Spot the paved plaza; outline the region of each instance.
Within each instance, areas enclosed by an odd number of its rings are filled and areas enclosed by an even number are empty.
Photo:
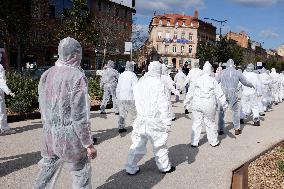
[[[108,110],[107,115],[100,115],[99,112],[92,112],[92,127],[93,135],[99,139],[96,146],[98,153],[98,158],[92,161],[92,180],[93,188],[104,189],[146,189],[150,188],[161,189],[230,189],[231,183],[232,171],[250,159],[274,144],[284,139],[284,103],[276,106],[262,118],[261,127],[252,126],[252,121],[244,125],[243,135],[235,136],[230,118],[230,112],[228,115],[226,125],[225,135],[219,137],[221,141],[221,145],[214,148],[208,144],[206,136],[205,129],[203,129],[199,148],[191,148],[189,144],[192,121],[192,115],[183,115],[182,103],[175,103],[173,104],[177,119],[173,124],[171,130],[168,143],[170,153],[169,155],[173,165],[177,166],[177,170],[170,174],[165,175],[158,172],[153,156],[152,148],[148,143],[148,152],[141,162],[141,172],[136,176],[131,177],[127,175],[124,170],[124,166],[126,162],[128,151],[131,144],[130,133],[119,135],[116,128],[118,117],[113,114],[112,110]],[[0,189],[26,189],[31,188],[38,172],[37,162],[41,159],[40,154],[40,140],[42,129],[40,120],[27,121],[10,124],[11,127],[17,130],[16,134],[8,136],[0,136]],[[71,188],[71,179],[65,166],[55,188],[62,189]]]

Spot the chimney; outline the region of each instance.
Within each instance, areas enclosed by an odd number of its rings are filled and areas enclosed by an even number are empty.
[[[198,18],[199,15],[197,14],[199,14],[197,9],[195,9],[194,14],[194,18]]]

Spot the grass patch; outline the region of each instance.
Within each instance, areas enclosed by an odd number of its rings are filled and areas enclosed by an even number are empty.
[[[282,160],[281,160],[277,162],[278,168],[280,171],[284,173],[284,161]]]

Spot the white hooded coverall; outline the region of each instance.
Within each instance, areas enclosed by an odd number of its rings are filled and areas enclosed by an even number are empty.
[[[171,115],[172,115],[172,119],[176,118],[175,117],[175,114],[173,113],[171,99],[171,92],[178,96],[180,95],[179,91],[174,87],[174,82],[170,76],[168,72],[168,68],[163,64],[162,65],[162,71],[161,80],[162,82],[165,86],[167,90],[167,97],[171,105],[170,108],[170,112],[172,112]]]
[[[169,160],[168,153],[168,149],[166,145],[168,137],[168,132],[170,128],[171,122],[171,118],[169,109],[171,105],[170,105],[167,94],[167,90],[164,85],[161,81],[160,77],[161,73],[161,64],[156,61],[150,63],[149,67],[149,71],[139,80],[137,84],[134,88],[134,95],[135,103],[137,111],[137,117],[134,122],[133,127],[132,136],[131,136],[133,144],[131,145],[128,157],[128,161],[126,167],[126,172],[131,174],[135,174],[139,170],[138,163],[146,153],[146,146],[148,139],[152,144],[156,163],[160,171],[167,171],[171,169],[171,164]]]
[[[186,79],[186,75],[183,73],[181,68],[179,68],[178,73],[175,75],[174,80],[176,87],[177,90],[185,96],[186,94],[186,89],[184,85],[185,79]],[[179,96],[176,96],[176,101],[180,100],[179,99]]]
[[[84,73],[80,66],[82,55],[82,48],[78,41],[72,38],[68,37],[60,41],[58,49],[59,58],[55,65],[46,71],[41,77],[38,88],[39,96],[39,102],[43,126],[43,132],[41,153],[42,159],[39,163],[40,167],[40,171],[34,184],[33,189],[50,189],[54,188],[55,183],[62,169],[63,164],[67,164],[73,179],[72,189],[91,189],[91,164],[87,154],[87,147],[91,146],[93,142],[91,137],[90,120],[90,102],[88,94],[88,83]]]
[[[211,76],[211,71],[212,67],[210,63],[206,62],[203,68],[203,74],[193,82],[192,82],[186,97],[185,106],[191,105],[193,117],[193,121],[191,139],[191,145],[198,146],[199,141],[203,123],[204,123],[206,127],[207,137],[210,145],[215,146],[219,144],[218,137],[217,127],[215,122],[215,118],[217,110],[218,100],[222,106],[226,109],[228,105],[227,106],[226,98],[220,86],[216,80]]]
[[[114,68],[114,62],[110,60],[107,65],[106,71],[105,69],[104,71],[101,80],[100,85],[101,89],[105,90],[104,91],[103,98],[100,109],[103,114],[105,111],[105,109],[110,98],[110,96],[112,96],[113,108],[116,114],[117,113],[118,113],[117,103],[116,90],[119,74]]]
[[[2,65],[0,63],[0,104],[0,130],[3,131],[9,130],[10,128],[7,123],[7,115],[5,101],[5,94],[8,95],[12,92],[11,91],[8,87],[6,83],[5,71]]]
[[[241,102],[241,109],[240,118],[243,119],[244,119],[251,114],[251,111],[253,114],[253,121],[259,121],[259,104],[258,106],[260,96],[261,96],[262,87],[259,79],[256,73],[253,72],[254,66],[255,65],[249,64],[247,69],[246,72],[243,73],[243,75],[254,87],[254,88],[243,86]]]
[[[270,75],[271,76],[273,81],[272,86],[272,94],[274,103],[278,103],[282,102],[282,99],[280,99],[280,90],[281,80],[278,73],[277,73],[275,68],[272,68]]]
[[[136,84],[138,81],[136,74],[133,72],[134,68],[134,64],[131,62],[127,62],[126,65],[126,71],[123,72],[119,77],[117,86],[116,90],[116,94],[119,112],[118,128],[122,130],[125,126],[125,120],[127,116],[128,112],[130,114],[132,119],[134,120],[136,115],[135,100],[134,102],[133,88]]]

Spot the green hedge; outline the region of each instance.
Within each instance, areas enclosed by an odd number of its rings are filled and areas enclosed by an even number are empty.
[[[6,96],[6,105],[10,112],[17,113],[27,113],[32,112],[37,109],[38,109],[38,86],[39,80],[34,78],[31,74],[27,73],[7,72],[6,76],[7,78],[7,84],[11,91],[15,93],[16,96],[14,98],[10,96]],[[100,78],[96,76],[91,76],[93,77],[88,77],[89,85],[89,93],[92,100],[101,100],[102,98],[103,93],[100,89],[99,82]]]
[[[38,80],[36,80],[32,79],[31,75],[27,74],[23,74],[15,72],[8,72],[6,76],[7,78],[7,84],[11,90],[11,91],[15,93],[16,97],[7,96],[6,101],[7,106],[9,110],[15,113],[23,113],[32,112],[36,109],[38,108],[38,94],[37,90],[38,84]]]

